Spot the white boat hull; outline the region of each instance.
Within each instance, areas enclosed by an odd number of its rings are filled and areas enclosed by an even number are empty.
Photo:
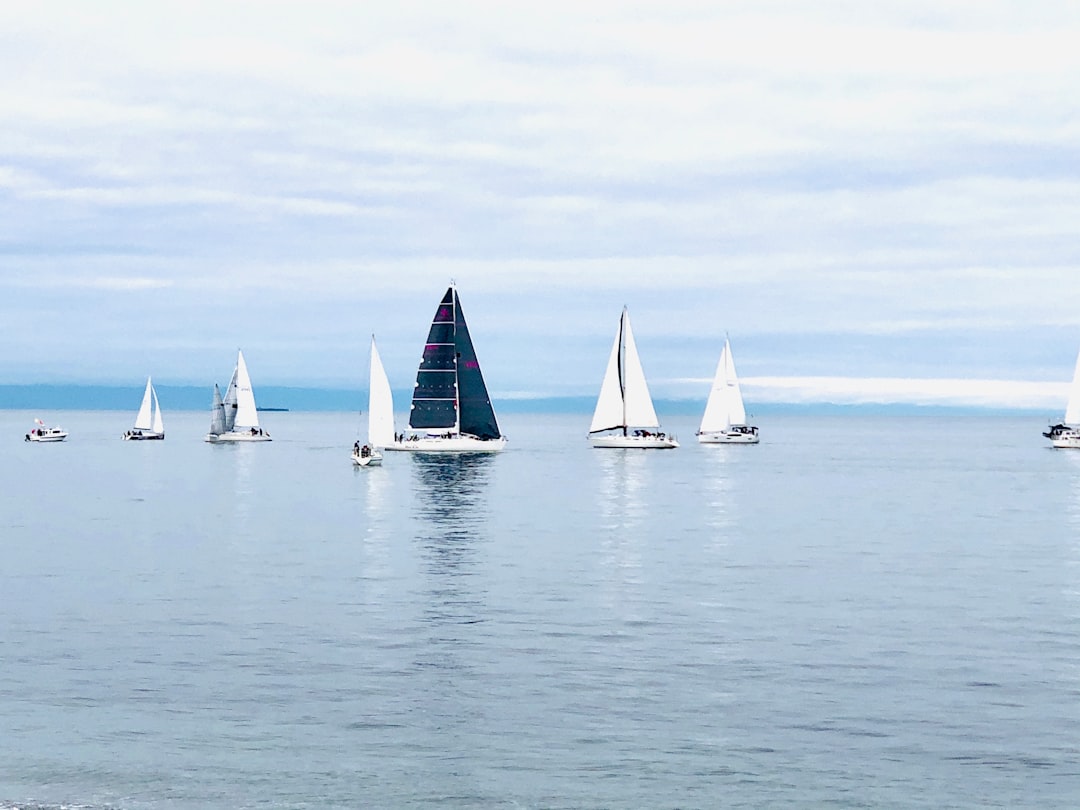
[[[350,456],[354,464],[359,467],[382,466],[383,456],[376,451],[366,456],[354,453]]]
[[[253,433],[249,430],[242,431],[232,431],[220,434],[208,433],[205,438],[205,441],[211,443],[228,443],[251,442],[267,442],[272,440],[269,434],[264,432]]]
[[[394,451],[428,453],[494,453],[502,451],[506,447],[507,440],[502,437],[490,440],[484,440],[467,436],[453,436],[449,438],[443,437],[421,436],[389,444],[383,450]]]
[[[757,432],[729,431],[714,431],[710,432],[699,433],[697,437],[699,443],[706,444],[759,444],[760,438]]]
[[[1052,427],[1049,432],[1043,434],[1046,438],[1050,439],[1051,447],[1059,449],[1080,449],[1080,427],[1070,426],[1060,424]]]
[[[644,437],[640,436],[625,436],[624,435],[593,436],[589,438],[590,445],[595,448],[640,449],[673,449],[679,447],[679,443],[675,438],[666,436],[662,438],[655,436]]]
[[[36,431],[32,433],[26,434],[26,440],[31,442],[48,443],[65,441],[69,434],[59,429],[55,428],[53,429],[47,429],[43,431]]]
[[[123,435],[122,440],[129,441],[164,440],[166,434],[150,431],[129,431]]]

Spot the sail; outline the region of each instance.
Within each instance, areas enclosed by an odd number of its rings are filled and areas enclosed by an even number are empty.
[[[494,412],[456,290],[452,288],[455,314],[455,341],[457,368],[457,386],[459,402],[459,431],[463,434],[472,435],[484,440],[496,439],[501,436]]]
[[[1064,422],[1068,425],[1080,425],[1080,355],[1078,355],[1066,410]]]
[[[457,430],[457,370],[455,336],[454,290],[452,286],[447,291],[439,305],[431,325],[416,379],[410,414],[409,425],[410,429],[426,429],[433,428]]]
[[[729,341],[725,341],[699,431],[703,433],[725,430],[732,425],[741,425],[746,423],[746,415]]]
[[[391,387],[377,348],[374,336],[372,336],[370,355],[369,388],[368,421],[368,443],[375,448],[384,448],[392,444],[394,440],[393,403]]]
[[[232,430],[246,430],[259,427],[259,421],[254,397],[250,379],[242,351],[238,351],[236,382],[236,414]]]
[[[223,404],[224,421],[223,422],[224,432],[232,431],[236,420],[237,404],[237,369],[235,368],[227,388]]]
[[[148,377],[146,386],[140,408],[135,419],[134,428],[140,430],[151,431],[152,421],[152,388],[151,379]]]
[[[654,409],[644,373],[633,336],[628,312],[624,309],[623,318],[623,330],[625,347],[623,365],[623,386],[625,406],[625,424],[629,426],[644,427],[659,427],[659,421]]]
[[[155,388],[151,387],[153,414],[152,430],[156,433],[160,434],[164,434],[163,418]]]
[[[215,383],[212,404],[212,414],[209,434],[219,435],[226,432],[225,409],[219,387]]]
[[[625,307],[614,340],[590,428],[590,433],[626,426],[623,404],[622,373],[621,354],[624,320],[626,313]]]

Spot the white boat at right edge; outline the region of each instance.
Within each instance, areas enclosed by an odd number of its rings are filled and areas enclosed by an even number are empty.
[[[726,338],[718,364],[704,414],[697,435],[699,443],[716,444],[756,444],[760,440],[757,427],[746,424],[746,412],[729,342]]]
[[[589,432],[589,443],[596,448],[670,449],[680,446],[675,438],[659,430],[660,424],[654,408],[631,328],[628,310],[624,306]]]
[[[1078,355],[1063,422],[1051,426],[1048,432],[1044,432],[1043,436],[1050,439],[1052,447],[1062,449],[1080,449],[1080,353]]]

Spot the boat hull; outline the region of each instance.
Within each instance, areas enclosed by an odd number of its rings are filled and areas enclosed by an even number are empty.
[[[704,444],[758,444],[760,440],[758,433],[717,431],[713,432],[699,433],[697,437],[699,443]]]
[[[590,445],[595,448],[626,449],[673,449],[679,447],[678,441],[672,437],[648,436],[650,437],[635,436],[609,435],[611,436],[594,436],[589,438]]]
[[[1048,432],[1044,432],[1043,436],[1049,439],[1053,448],[1062,449],[1080,449],[1080,427],[1062,424],[1058,424],[1053,426]]]
[[[392,451],[426,453],[494,453],[502,451],[506,447],[507,440],[502,437],[496,439],[484,440],[473,437],[455,436],[449,438],[421,436],[387,445],[383,450]]]
[[[351,455],[352,462],[355,466],[362,467],[381,466],[383,461],[383,456],[376,451],[367,456],[362,456],[355,453]]]
[[[51,432],[30,434],[26,434],[26,440],[32,442],[47,443],[61,442],[67,439],[69,433],[60,431],[62,432]]]
[[[147,431],[143,431],[141,432],[129,432],[124,434],[122,438],[126,441],[141,441],[164,440],[166,434]]]
[[[253,434],[249,431],[235,431],[219,434],[210,433],[205,437],[205,441],[211,443],[228,443],[267,442],[272,440],[269,434],[264,432]]]

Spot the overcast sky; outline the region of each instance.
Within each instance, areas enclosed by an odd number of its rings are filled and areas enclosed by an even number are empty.
[[[813,398],[814,385],[891,387],[881,379],[1028,381],[1051,403],[1065,391],[1080,343],[1080,6],[1053,2],[723,2],[251,2],[0,2],[0,382],[116,382],[225,383],[241,346],[256,384],[364,386],[369,334],[376,333],[394,388],[410,387],[431,315],[453,277],[494,396],[596,393],[622,305],[629,305],[641,354],[655,395],[704,397],[726,332],[746,383]],[[979,389],[1008,400],[1010,386]]]

